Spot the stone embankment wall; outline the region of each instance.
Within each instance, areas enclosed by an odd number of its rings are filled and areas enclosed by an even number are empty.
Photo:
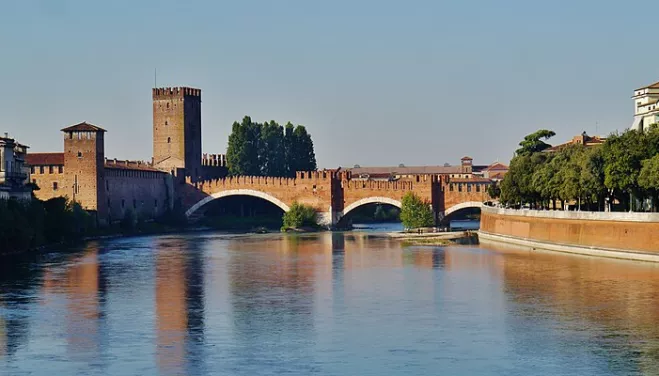
[[[484,207],[481,215],[480,240],[485,243],[492,241],[510,243],[532,248],[609,257],[654,261],[659,261],[659,213],[615,213],[593,212],[554,211],[516,210]]]

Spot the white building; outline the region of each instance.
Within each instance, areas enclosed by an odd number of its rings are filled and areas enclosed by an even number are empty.
[[[28,147],[20,144],[6,134],[5,137],[0,137],[0,199],[7,199],[11,198],[24,199],[31,199],[31,188],[25,185],[29,182],[29,169],[25,165],[25,158]]]
[[[631,129],[642,131],[652,124],[659,123],[659,81],[646,87],[635,89],[633,98],[635,110],[634,113],[634,120]]]

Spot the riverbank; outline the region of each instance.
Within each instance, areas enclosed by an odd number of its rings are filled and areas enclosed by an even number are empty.
[[[659,232],[659,213],[598,212],[551,211],[519,210],[483,207],[482,212],[479,239],[484,243],[505,243],[525,247],[531,250],[537,249],[602,257],[643,261],[659,262],[659,245],[656,241],[656,236]]]

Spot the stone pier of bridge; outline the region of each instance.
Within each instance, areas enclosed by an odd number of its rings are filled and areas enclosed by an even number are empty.
[[[375,203],[392,205],[400,208],[403,197],[410,191],[431,205],[437,221],[457,210],[469,207],[479,207],[485,201],[489,200],[486,187],[475,188],[464,186],[451,186],[450,179],[435,175],[418,175],[393,181],[366,180],[352,177],[349,172],[338,170],[298,171],[294,178],[251,176],[238,176],[192,182],[188,180],[179,182],[176,192],[177,197],[189,218],[193,218],[203,211],[206,204],[216,199],[233,196],[252,196],[266,200],[281,208],[284,212],[288,211],[294,202],[311,206],[317,211],[320,224],[330,226],[337,225],[342,218],[361,206]]]

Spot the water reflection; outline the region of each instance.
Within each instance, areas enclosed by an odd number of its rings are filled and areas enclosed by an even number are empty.
[[[204,277],[203,256],[198,242],[188,238],[189,239],[169,239],[158,242],[155,264],[156,276],[155,296],[156,328],[157,333],[156,337],[157,345],[156,355],[158,366],[163,374],[201,374],[204,370],[203,360],[204,326]]]
[[[396,241],[373,237],[372,233],[349,232],[296,235],[235,236],[208,234],[122,239],[88,244],[81,249],[20,260],[10,267],[0,266],[0,374],[119,374],[203,375],[208,374],[436,374],[438,368],[450,374],[620,374],[659,375],[659,265],[498,248],[458,247],[403,247]]]
[[[659,329],[657,312],[659,312],[659,265],[618,260],[604,260],[596,258],[540,252],[517,251],[501,247],[492,247],[506,257],[499,257],[505,289],[516,305],[530,320],[542,319],[556,321],[556,329],[563,330],[568,329],[583,332],[583,338],[572,339],[582,344],[586,342],[596,344],[592,350],[607,359],[607,368],[617,372],[630,372],[629,365],[635,365],[633,371],[646,375],[659,375]],[[552,335],[559,341],[567,341],[560,332]],[[518,320],[510,320],[508,325],[525,325]],[[522,341],[538,341],[529,336]]]

